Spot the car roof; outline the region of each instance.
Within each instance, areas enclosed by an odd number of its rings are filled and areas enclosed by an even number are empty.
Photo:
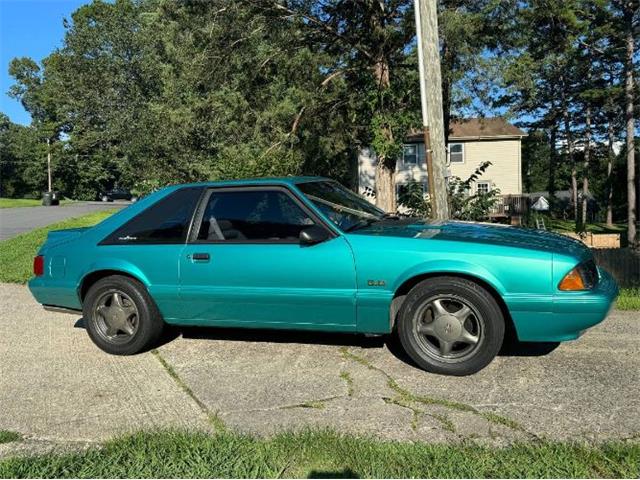
[[[200,182],[175,185],[172,187],[197,186],[210,186],[214,187],[225,186],[236,186],[259,185],[292,185],[316,181],[325,181],[330,180],[329,178],[317,176],[288,176],[284,177],[267,177],[251,178],[217,181]]]

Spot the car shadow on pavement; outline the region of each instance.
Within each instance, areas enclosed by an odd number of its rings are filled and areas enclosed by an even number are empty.
[[[385,343],[387,336],[367,336],[359,334],[339,333],[308,331],[281,330],[215,327],[194,327],[166,325],[162,335],[156,347],[169,343],[181,336],[186,339],[192,339],[255,342],[272,343],[308,344],[345,346],[356,346],[364,348],[381,348]],[[74,324],[74,328],[85,329],[84,319],[79,317]]]
[[[413,366],[417,366],[404,351],[396,335],[367,336],[360,334],[322,332],[312,331],[280,330],[215,327],[188,327],[166,326],[160,339],[156,346],[162,346],[175,340],[181,336],[186,339],[194,339],[218,341],[257,342],[266,343],[301,344],[339,346],[350,346],[364,348],[381,348],[385,346],[396,358]],[[508,335],[498,355],[509,357],[535,357],[547,355],[559,346],[560,342],[521,342],[512,336]],[[79,318],[74,324],[75,328],[85,328],[83,319]]]
[[[505,338],[504,343],[497,356],[506,357],[537,357],[547,355],[557,348],[561,344],[558,342],[521,342],[513,338]],[[398,359],[416,368],[420,368],[408,355],[404,350],[397,336],[390,335],[385,338],[385,343],[389,351]]]
[[[365,348],[381,348],[385,343],[385,336],[375,336],[369,337],[364,335],[344,333],[335,333],[311,331],[277,330],[216,327],[181,327],[172,333],[176,336],[181,334],[182,338],[191,339],[216,340],[251,342],[274,343],[306,344],[319,345],[354,346]]]

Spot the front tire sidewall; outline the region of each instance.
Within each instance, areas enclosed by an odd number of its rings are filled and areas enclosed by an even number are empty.
[[[86,328],[90,338],[99,348],[108,353],[118,355],[128,355],[145,351],[156,343],[162,331],[163,323],[155,304],[142,284],[127,277],[119,276],[110,276],[95,283],[89,290],[83,302],[83,315]],[[128,296],[136,305],[138,312],[138,327],[135,333],[127,343],[115,344],[110,342],[99,334],[95,311],[98,301],[102,295],[111,290],[117,290]]]
[[[462,376],[475,373],[489,364],[497,354],[502,345],[505,327],[504,317],[496,301],[486,289],[471,281],[455,277],[438,277],[433,279],[425,280],[414,287],[407,296],[398,314],[397,333],[405,351],[420,368],[433,373]],[[425,302],[437,295],[447,295],[464,299],[474,307],[483,318],[483,334],[479,344],[468,358],[459,360],[449,359],[439,359],[427,353],[414,334],[414,319],[416,312]]]

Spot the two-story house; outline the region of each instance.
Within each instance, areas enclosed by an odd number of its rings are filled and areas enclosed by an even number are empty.
[[[470,118],[451,123],[447,156],[449,174],[465,180],[485,161],[493,163],[474,184],[470,193],[487,192],[494,189],[499,189],[501,195],[522,195],[521,140],[527,134],[502,118]],[[422,131],[409,134],[404,145],[402,158],[398,159],[396,170],[396,193],[407,183],[419,182],[427,192],[427,172]],[[364,149],[359,152],[358,165],[359,192],[372,200],[375,195],[375,168],[376,162],[375,153],[368,149]]]

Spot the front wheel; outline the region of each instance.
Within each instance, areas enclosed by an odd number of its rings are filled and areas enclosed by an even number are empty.
[[[404,349],[411,358],[423,369],[435,373],[461,376],[475,373],[489,364],[497,354],[503,342],[505,323],[501,310],[492,295],[484,288],[476,283],[466,279],[455,277],[437,277],[420,282],[409,292],[398,314],[397,332]]]
[[[83,302],[83,315],[88,333],[93,342],[105,352],[118,355],[128,355],[138,353],[152,347],[158,340],[163,330],[163,320],[154,302],[143,285],[137,281],[125,276],[115,275],[101,279],[91,286]]]

